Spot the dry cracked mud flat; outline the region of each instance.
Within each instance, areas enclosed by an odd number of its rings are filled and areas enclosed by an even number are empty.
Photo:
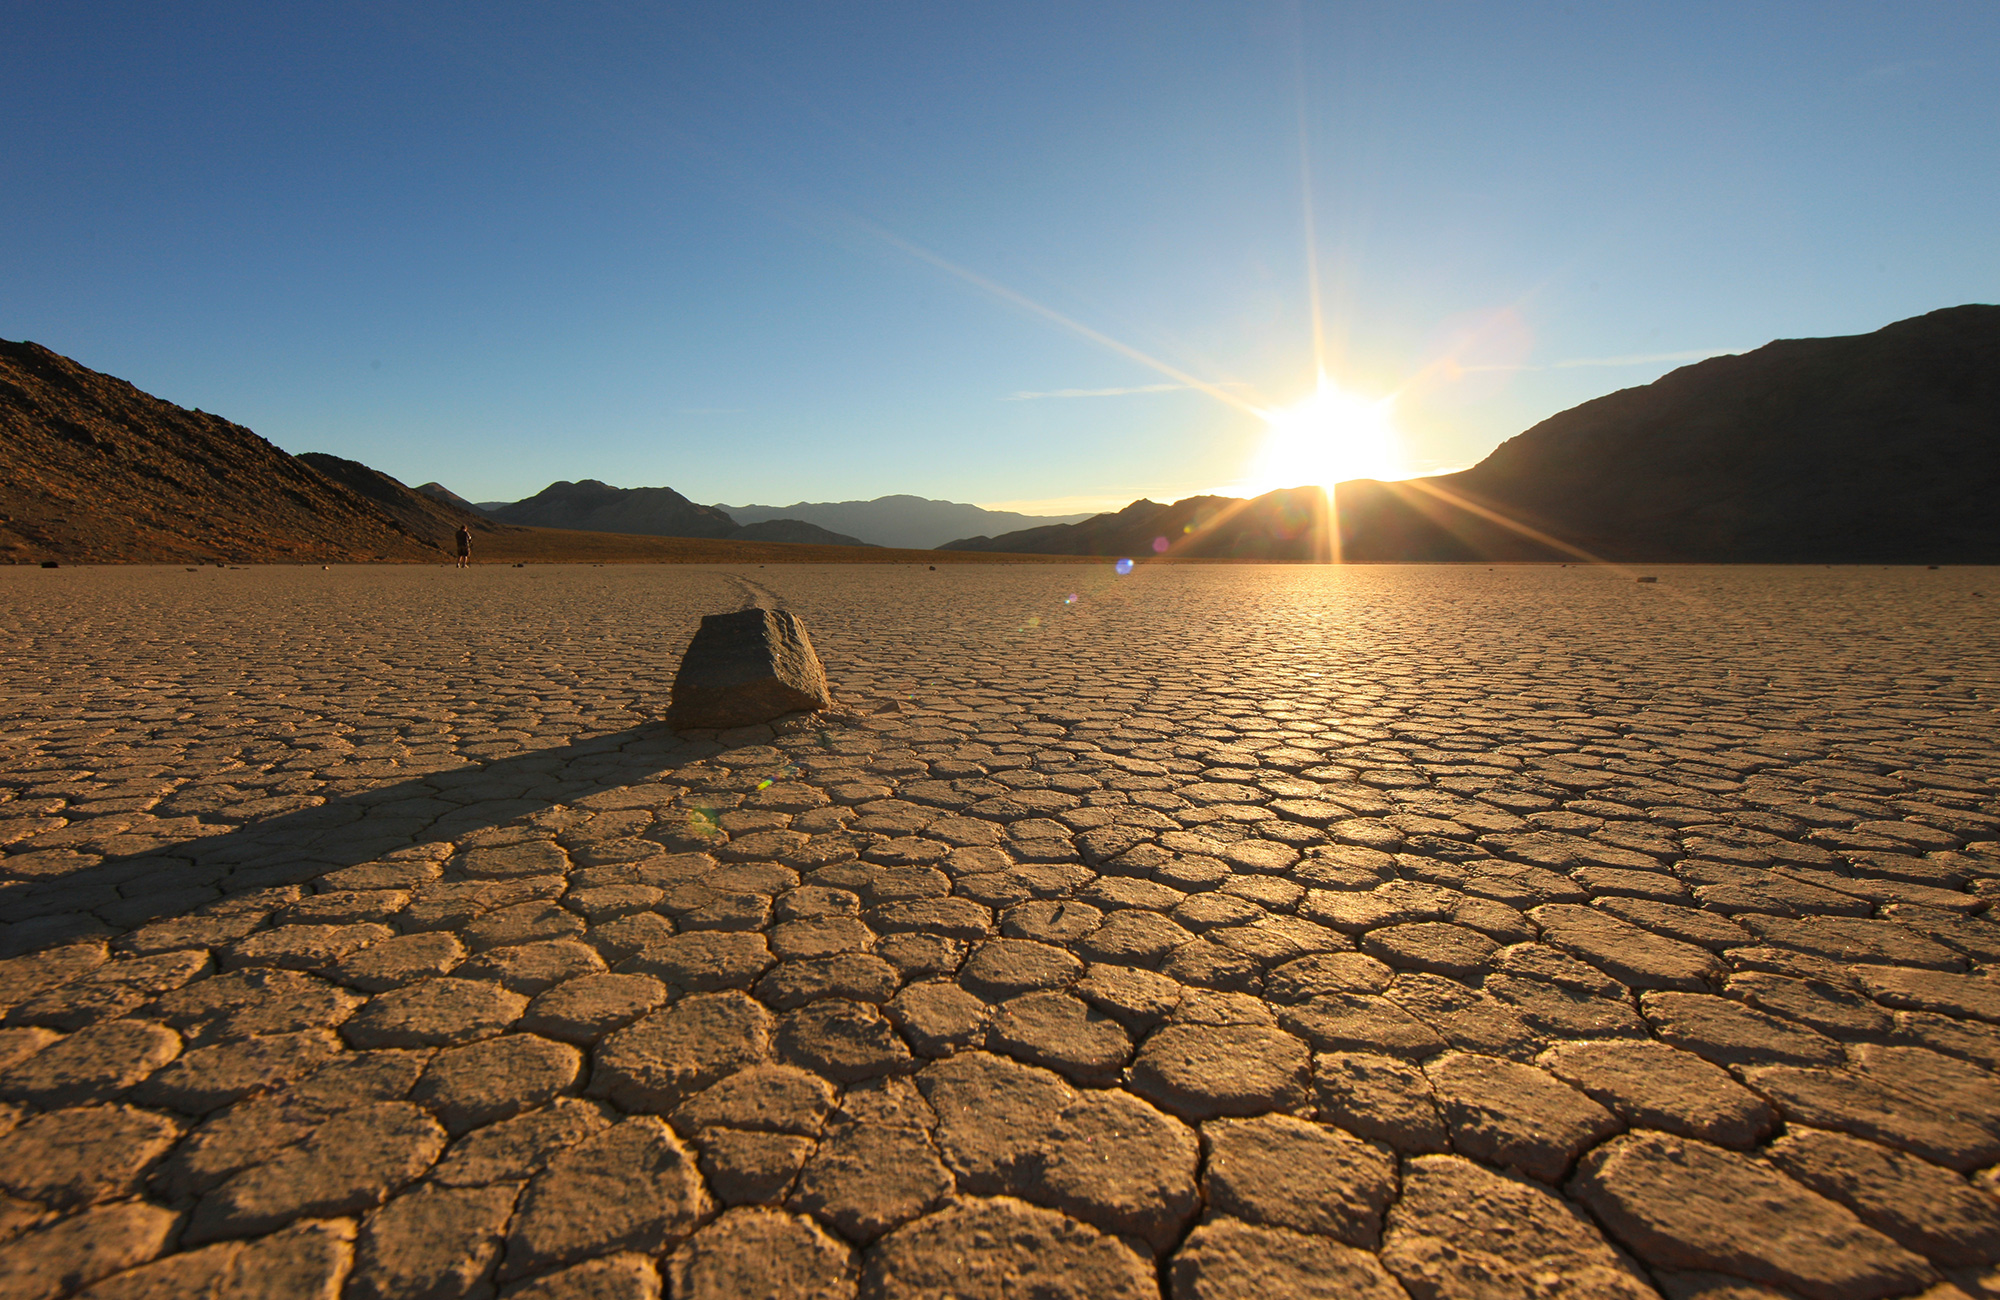
[[[0,573],[0,1297],[1144,1297],[1956,1297],[2000,1290],[2000,787],[2000,575],[1988,570],[1665,569],[1656,585],[1589,568],[940,568],[72,569]],[[828,664],[837,711],[731,734],[672,733],[654,721],[698,616],[753,600],[799,613]]]

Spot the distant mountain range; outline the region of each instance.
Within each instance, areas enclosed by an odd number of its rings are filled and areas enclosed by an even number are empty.
[[[323,453],[300,453],[296,459],[371,502],[407,532],[441,548],[452,542],[461,523],[476,534],[491,534],[514,530],[460,504],[455,505],[420,488],[414,490],[392,477],[359,462]]]
[[[1346,560],[1421,561],[1606,559],[1637,562],[2000,563],[2000,306],[1970,305],[1930,313],[1860,336],[1777,341],[1743,355],[1713,358],[1560,413],[1505,443],[1478,465],[1460,473],[1397,483],[1350,481],[1334,489],[1335,530],[1312,523],[1318,493],[1287,490],[1246,502],[1208,496],[1164,506],[1147,500],[1077,524],[955,540],[945,550],[1142,557],[1161,547],[1171,555],[1297,560],[1337,555]]]
[[[1246,501],[1208,495],[1165,505],[1143,499],[1115,513],[1053,521],[900,495],[870,501],[731,508],[698,505],[668,487],[621,489],[593,480],[555,483],[527,500],[475,508],[436,482],[414,489],[364,464],[320,453],[291,456],[239,424],[168,403],[35,344],[0,342],[0,562],[437,560],[461,524],[489,537],[480,554],[667,557],[657,538],[691,539],[675,553],[727,543],[913,544],[952,519],[1033,525],[959,537],[942,549],[987,553],[1268,560],[1470,561],[1604,559],[1637,562],[2000,563],[2000,307],[1973,305],[1938,311],[1859,336],[1779,341],[1745,354],[1711,359],[1558,414],[1502,445],[1472,470],[1427,479],[1338,484],[1331,507],[1319,488],[1286,489]],[[652,538],[646,543],[607,541],[605,534]]]
[[[875,545],[919,549],[934,549],[954,538],[1078,522],[1091,517],[1086,514],[1035,516],[1009,511],[988,510],[975,505],[904,495],[890,495],[874,499],[837,502],[801,502],[788,506],[716,506],[739,522],[750,525],[781,518],[796,519],[843,532]]]
[[[1318,486],[1275,491],[1251,500],[1202,495],[1166,505],[1142,498],[1118,512],[1098,515],[1078,523],[1043,526],[991,538],[979,537],[956,540],[939,549],[1004,553],[1146,558],[1165,553],[1178,558],[1217,558],[1277,561],[1310,561],[1326,559],[1326,497]]]
[[[565,557],[671,559],[680,551],[610,542],[602,533],[646,533],[647,527],[579,531],[496,520],[435,482],[415,489],[360,462],[322,453],[287,454],[250,430],[214,415],[179,407],[33,343],[0,341],[0,562],[323,562],[438,560],[448,554],[461,524],[479,536],[474,553],[551,560]],[[773,520],[746,527],[663,488],[626,492],[599,484],[555,484],[530,501],[555,518],[566,508],[587,517],[593,503],[607,515],[642,504],[659,513],[685,508],[691,531],[655,533],[655,537],[722,540],[731,545],[688,551],[688,557],[723,561],[738,553],[769,561],[773,547],[732,550],[734,543],[797,542],[861,545],[801,521]]]
[[[789,506],[700,506],[670,488],[617,488],[593,479],[576,482],[559,481],[523,501],[469,503],[436,482],[417,489],[432,496],[515,524],[631,534],[931,549],[973,531],[1006,531],[1085,520],[1089,515],[1036,516],[908,495],[891,495],[865,501],[799,503]]]
[[[622,534],[842,545],[865,545],[861,540],[794,518],[769,518],[744,526],[721,508],[698,505],[669,487],[617,488],[592,478],[576,482],[558,481],[522,501],[503,504],[487,503],[477,507],[497,520],[520,525]]]

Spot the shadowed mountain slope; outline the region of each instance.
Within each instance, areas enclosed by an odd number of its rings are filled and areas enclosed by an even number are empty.
[[[297,457],[316,471],[372,502],[407,532],[443,547],[452,542],[461,522],[476,534],[513,530],[513,526],[497,523],[468,505],[456,506],[419,489],[412,489],[391,476],[359,462],[324,453],[308,452]]]
[[[1480,464],[1460,473],[1399,483],[1349,482],[1335,488],[1341,558],[1349,560],[1569,560],[1588,557],[1637,562],[2000,563],[2000,307],[1972,305],[1932,312],[1866,335],[1774,342],[1744,355],[1714,358],[1562,412],[1503,444]],[[1069,529],[1044,529],[950,543],[951,549],[1064,554],[1132,554],[1134,539],[1149,530],[1171,539],[1172,508],[1143,502]],[[1227,511],[1205,497],[1218,537],[1172,542],[1171,555],[1252,554],[1269,537],[1262,559],[1299,559],[1299,541],[1270,526],[1298,506],[1271,507],[1279,492]]]
[[[448,507],[483,517],[487,515],[486,509],[461,497],[435,480],[417,486],[412,490]]]
[[[494,521],[434,483],[421,491],[358,462],[320,453],[291,456],[248,429],[204,412],[186,410],[32,343],[0,342],[0,561],[309,563],[443,560],[461,521],[476,534],[475,559],[509,562],[846,562],[915,557],[864,546],[799,521],[780,521],[745,530],[728,520],[718,540],[528,527]]]
[[[733,540],[852,546],[869,546],[874,545],[848,535],[834,532],[809,522],[790,518],[780,518],[739,526],[727,536]]]
[[[796,519],[767,519],[746,529],[721,508],[698,505],[669,487],[618,488],[591,478],[577,482],[557,481],[533,496],[510,504],[480,507],[493,518],[513,524],[587,531],[673,537],[799,542],[833,545],[864,545],[857,539]]]
[[[802,520],[882,546],[917,548],[937,548],[953,538],[1004,533],[1045,526],[1080,522],[1090,517],[1086,514],[1039,516],[987,509],[969,504],[898,494],[873,499],[836,502],[801,502],[788,506],[716,506],[750,527],[763,521],[784,518]]]
[[[1591,554],[1614,559],[1793,562],[1967,562],[2000,559],[2000,307],[1973,305],[1932,312],[1866,335],[1774,342],[1747,354],[1710,359],[1558,414],[1504,444],[1473,469],[1395,490],[1399,485],[1347,485],[1339,497],[1348,558],[1456,558],[1452,552],[1531,558],[1573,555],[1477,514],[1480,507]]]
[[[989,538],[964,538],[937,549],[943,550],[1133,558],[1141,559],[1164,553],[1179,558],[1311,561],[1326,559],[1326,504],[1320,488],[1282,489],[1248,501],[1220,496],[1198,496],[1167,505],[1142,499],[1118,512],[1098,515],[1080,523],[1046,526]]]
[[[435,558],[436,548],[365,499],[250,431],[217,416],[176,406],[30,342],[0,342],[0,559],[104,561],[313,561]]]
[[[736,526],[735,521],[722,511],[695,504],[671,488],[657,487],[627,489],[614,487],[596,479],[577,481],[557,480],[535,495],[510,504],[484,507],[494,518],[515,524],[606,532],[716,538],[726,537]]]

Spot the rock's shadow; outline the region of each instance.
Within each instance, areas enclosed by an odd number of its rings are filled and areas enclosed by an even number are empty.
[[[80,937],[138,928],[153,921],[179,916],[248,890],[304,883],[336,869],[371,861],[399,849],[448,841],[580,798],[641,782],[721,747],[710,741],[687,739],[660,723],[650,724],[326,798],[321,804],[244,823],[234,829],[105,859],[60,876],[13,881],[1,894],[0,958],[17,956]]]

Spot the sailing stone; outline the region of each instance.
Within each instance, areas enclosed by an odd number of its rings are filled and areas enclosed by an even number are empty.
[[[821,710],[832,705],[825,674],[803,625],[788,611],[755,608],[704,617],[676,674],[666,721],[676,728],[726,728],[765,723],[788,712]]]

